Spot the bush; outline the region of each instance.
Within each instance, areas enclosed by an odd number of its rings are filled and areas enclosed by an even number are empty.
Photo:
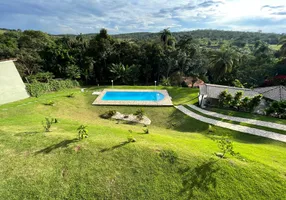
[[[251,99],[249,103],[248,104],[248,108],[251,113],[254,109],[256,107],[259,105],[263,96],[260,94],[261,95],[257,95],[252,98]]]
[[[134,132],[132,130],[128,130],[130,134],[129,135],[127,138],[127,142],[129,142],[127,143],[136,142],[136,140],[133,136],[132,133]]]
[[[88,130],[86,129],[87,127],[88,126],[80,125],[77,130],[78,130],[78,136],[79,140],[83,140],[81,139],[86,138],[88,137]]]
[[[28,76],[27,78],[29,82],[34,83],[38,82],[47,83],[51,81],[54,77],[53,73],[49,72],[39,72],[41,73],[36,73],[38,74]]]
[[[161,84],[164,86],[171,86],[171,81],[169,77],[163,77],[161,81]]]
[[[138,120],[142,120],[144,115],[144,110],[141,108],[137,110],[134,114],[137,118]]]
[[[238,91],[235,95],[232,101],[231,102],[231,106],[236,109],[239,109],[241,103],[241,99],[243,95],[243,92],[242,91]]]
[[[70,98],[74,98],[75,97],[74,93],[71,93],[66,96],[66,97]]]
[[[101,117],[105,119],[109,119],[116,114],[116,110],[110,110],[101,115]]]
[[[26,84],[26,88],[30,95],[34,97],[38,97],[43,94],[48,92],[57,91],[61,90],[66,89],[77,87],[79,86],[79,83],[77,81],[73,80],[68,80],[52,80],[46,83],[36,82],[38,81],[28,84]]]
[[[242,91],[238,91],[235,95],[234,97],[229,93],[225,90],[226,91],[221,92],[219,96],[219,105],[220,107],[229,108],[231,107],[237,110],[244,109],[242,110],[252,112],[256,106],[257,107],[259,105],[263,96],[260,94],[261,95],[257,95],[252,98],[246,97],[242,99],[243,93]]]
[[[145,129],[143,129],[143,131],[145,134],[149,134],[149,129],[147,128]]]
[[[51,101],[49,101],[43,104],[49,106],[54,106],[55,104],[55,102],[50,100]]]
[[[159,155],[162,159],[166,160],[172,164],[173,164],[178,160],[178,156],[176,152],[172,150],[162,150]]]
[[[286,101],[279,101],[281,102],[276,101],[272,103],[268,109],[266,109],[266,113],[267,115],[271,115],[271,116],[283,119],[286,119]]]

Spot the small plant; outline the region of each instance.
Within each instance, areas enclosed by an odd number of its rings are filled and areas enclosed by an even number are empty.
[[[178,160],[178,156],[176,152],[172,150],[162,150],[159,155],[162,159],[166,160],[172,164],[173,164]]]
[[[141,108],[137,110],[134,114],[137,118],[138,120],[142,120],[144,115],[144,110]]]
[[[208,133],[213,133],[215,131],[212,125],[209,124],[208,131]]]
[[[234,155],[235,154],[233,150],[233,143],[229,138],[223,137],[221,138],[216,140],[216,141],[218,145],[218,147],[221,151],[220,153],[216,153],[217,156],[223,158],[225,158],[225,155],[229,153],[230,155]]]
[[[239,154],[240,153],[235,153],[233,149],[234,149],[233,143],[231,139],[226,135],[223,135],[219,136],[213,136],[212,139],[213,140],[217,142],[217,145],[220,150],[220,152],[215,153],[215,155],[221,158],[225,158],[226,155],[229,154],[233,156],[238,156]]]
[[[101,115],[101,117],[105,119],[109,119],[116,114],[116,110],[110,110]]]
[[[42,124],[46,132],[50,132],[50,129],[53,123],[58,123],[58,121],[55,117],[55,120],[54,118],[48,119],[50,118],[45,118],[45,121],[42,121]]]
[[[79,140],[83,140],[81,139],[86,138],[88,137],[88,130],[86,129],[87,127],[88,126],[80,125],[77,130],[78,130],[78,134]]]
[[[49,106],[54,106],[55,104],[55,102],[51,100],[50,100],[47,102],[43,104]]]
[[[147,128],[145,129],[143,129],[143,131],[145,134],[149,134],[149,129]]]
[[[75,97],[74,93],[71,93],[66,96],[66,97],[70,98],[74,98]]]
[[[136,140],[133,136],[132,133],[134,132],[132,130],[128,130],[130,134],[129,135],[127,138],[127,142],[129,143],[132,142],[136,142]]]

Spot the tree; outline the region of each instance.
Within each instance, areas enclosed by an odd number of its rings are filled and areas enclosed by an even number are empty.
[[[110,66],[110,71],[113,75],[114,80],[118,80],[122,82],[120,83],[126,84],[130,82],[132,80],[136,80],[138,76],[138,71],[136,72],[137,68],[138,69],[135,65],[131,65],[130,67],[127,65],[125,65],[125,66],[121,63],[117,64],[112,64],[111,68]]]
[[[228,74],[229,74],[237,67],[238,67],[240,60],[239,54],[233,50],[232,50],[229,48],[225,49],[222,49],[218,51],[212,51],[210,55],[211,72],[213,77],[216,82],[225,75]]]
[[[172,35],[171,31],[167,28],[160,32],[160,38],[165,48],[168,47],[174,47],[176,42],[176,40]]]
[[[282,56],[285,57],[286,57],[286,36],[285,36],[281,38],[280,39],[279,43],[281,46],[280,51]]]

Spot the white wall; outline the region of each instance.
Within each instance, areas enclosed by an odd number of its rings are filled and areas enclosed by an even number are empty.
[[[13,62],[14,61],[3,61],[1,62],[0,63],[0,105],[3,104],[24,99],[29,97],[29,96],[25,88],[25,85],[22,80],[17,69]]]

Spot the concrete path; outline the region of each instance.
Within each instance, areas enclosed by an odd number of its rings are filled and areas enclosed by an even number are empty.
[[[220,120],[217,120],[205,117],[197,114],[180,105],[181,106],[175,106],[177,109],[189,116],[203,122],[217,126],[233,130],[241,132],[250,134],[264,137],[272,139],[283,142],[286,142],[286,135],[284,135],[272,132],[244,126],[240,125],[233,124],[219,121]]]
[[[195,110],[204,114],[219,118],[233,121],[246,123],[261,126],[286,131],[286,125],[280,124],[264,121],[252,119],[245,118],[239,117],[235,117],[222,114],[205,110],[198,107],[194,105],[187,105],[191,108]],[[286,119],[285,122],[286,124]]]

